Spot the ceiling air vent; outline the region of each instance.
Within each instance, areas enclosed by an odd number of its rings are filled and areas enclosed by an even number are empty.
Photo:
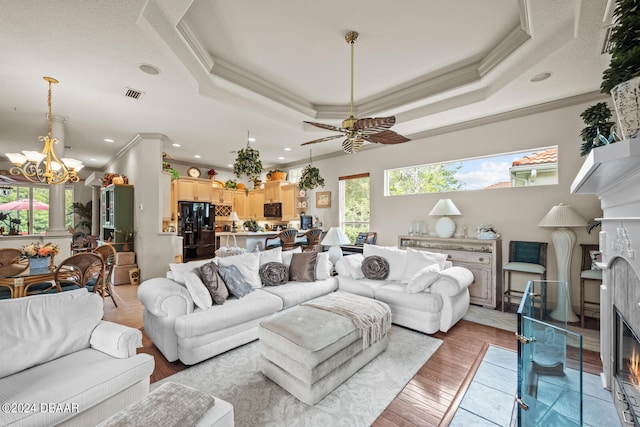
[[[613,29],[613,25],[606,28],[605,29],[604,34],[604,38],[602,46],[602,50],[601,52],[602,54],[606,54],[610,53],[613,46],[613,44],[610,39],[612,30]]]
[[[141,99],[144,94],[144,92],[130,88],[125,88],[124,95],[127,97],[138,100]]]

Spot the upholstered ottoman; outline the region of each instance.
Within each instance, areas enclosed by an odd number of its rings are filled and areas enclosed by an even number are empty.
[[[261,323],[258,331],[260,342],[260,366],[262,373],[304,403],[312,405],[321,400],[386,348],[388,341],[387,333],[391,325],[391,311],[385,303],[367,298],[342,292],[335,292],[283,312]]]

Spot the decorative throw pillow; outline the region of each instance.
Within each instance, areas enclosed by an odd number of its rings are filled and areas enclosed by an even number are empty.
[[[171,273],[171,277],[169,278],[180,284],[185,285],[185,279],[184,277],[186,273],[197,270],[203,265],[209,262],[217,262],[217,258],[209,259],[196,261],[192,261],[185,263],[170,263],[169,265]]]
[[[253,291],[252,285],[246,281],[243,275],[235,265],[231,265],[227,266],[220,266],[219,271],[220,275],[223,279],[231,295],[241,298]]]
[[[437,264],[440,270],[444,269],[448,256],[447,254],[418,250],[410,248],[407,248],[406,257],[406,264],[401,283],[408,283],[411,278],[420,270],[424,267],[430,265]]]
[[[215,304],[222,305],[229,296],[229,292],[225,283],[219,273],[219,267],[215,263],[211,262],[200,267],[200,275],[204,284],[208,290],[212,299]]]
[[[333,266],[329,258],[329,252],[318,252],[317,254],[315,274],[316,280],[325,280],[331,278],[331,271]]]
[[[288,267],[290,267],[291,261],[294,254],[298,253],[302,253],[302,248],[299,246],[295,248],[294,249],[282,252],[282,263],[286,265]]]
[[[303,253],[297,253],[293,254],[289,271],[290,280],[301,282],[311,282],[315,281],[315,271],[318,252],[305,252]]]
[[[402,279],[406,264],[406,251],[402,249],[398,249],[397,247],[386,247],[374,245],[364,244],[363,249],[363,256],[365,257],[376,255],[380,256],[386,259],[389,264],[389,273],[386,280],[402,280]]]
[[[259,272],[262,282],[266,286],[275,286],[284,284],[288,282],[289,278],[289,270],[287,266],[282,263],[274,262],[268,262],[260,267]]]
[[[262,288],[262,283],[259,274],[259,266],[260,252],[251,252],[229,257],[219,258],[218,265],[221,266],[226,266],[235,265],[248,283],[254,288]]]
[[[335,266],[336,272],[339,276],[351,277],[355,279],[360,279],[365,277],[362,271],[362,263],[365,257],[361,254],[357,253],[352,255],[344,256],[337,261]]]
[[[276,248],[267,250],[259,252],[259,265],[261,266],[267,263],[272,262],[282,263],[282,247],[278,247]]]
[[[369,256],[364,258],[361,268],[364,275],[367,279],[378,280],[383,280],[387,278],[389,273],[389,264],[386,259],[380,256],[375,255],[373,256]]]
[[[206,310],[212,306],[212,298],[207,288],[203,282],[198,275],[193,271],[189,271],[183,275],[185,285],[197,307],[201,308]]]
[[[416,293],[426,291],[428,291],[428,288],[439,279],[441,275],[439,265],[435,264],[431,264],[433,265],[426,266],[419,270],[409,281],[405,289],[406,293]]]

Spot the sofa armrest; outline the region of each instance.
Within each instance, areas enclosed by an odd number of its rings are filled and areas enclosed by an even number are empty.
[[[90,347],[107,354],[113,357],[122,359],[132,357],[136,355],[136,349],[142,346],[142,334],[140,330],[108,321],[102,320],[94,329],[90,338]]]
[[[466,289],[473,283],[474,279],[473,274],[466,268],[458,266],[455,266],[441,271],[440,276],[436,282],[431,285],[430,292],[439,294],[443,296],[449,296],[457,294],[461,291]]]
[[[187,289],[173,281],[166,278],[154,278],[145,281],[139,286],[138,293],[138,298],[145,307],[145,309],[154,315],[160,317],[176,317],[193,312],[194,308],[194,303]]]

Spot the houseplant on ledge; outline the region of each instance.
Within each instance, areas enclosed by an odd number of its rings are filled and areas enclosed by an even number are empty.
[[[611,120],[612,113],[606,102],[600,102],[586,109],[580,116],[588,126],[582,129],[580,135],[583,142],[580,148],[580,156],[586,156],[593,148],[615,142],[617,136],[613,130],[615,124]]]
[[[608,68],[604,71],[601,86],[601,92],[611,94],[620,126],[619,132],[624,140],[637,136],[640,128],[640,0],[618,0],[613,16],[616,23],[611,32],[610,40],[612,44],[611,53],[611,60]]]

